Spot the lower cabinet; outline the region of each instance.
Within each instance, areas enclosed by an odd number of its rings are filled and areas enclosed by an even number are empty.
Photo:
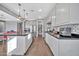
[[[58,56],[79,56],[79,39],[75,39],[74,37],[74,40],[71,39],[67,40],[69,39],[63,40],[59,40],[58,52]]]
[[[16,42],[17,40],[16,44],[16,48],[6,54],[9,55],[24,55],[24,54],[28,49],[32,42],[32,36],[33,35],[29,34],[25,36],[16,36]],[[9,46],[8,49],[8,51],[11,47],[15,47],[12,45],[7,45]],[[8,43],[10,42],[9,40]],[[10,44],[12,44],[11,42]],[[10,38],[10,40],[11,40],[11,39]],[[13,42],[13,41],[12,40],[12,42]]]
[[[49,46],[51,50],[54,55],[58,55],[58,39],[57,39],[53,37],[47,33],[46,34],[45,40],[48,45]]]
[[[70,38],[58,39],[54,37],[47,33],[44,35],[46,35],[45,40],[48,45],[49,46],[51,50],[55,57],[56,56],[79,56],[79,45],[78,47],[79,43],[79,39],[77,38],[71,38],[73,39]]]

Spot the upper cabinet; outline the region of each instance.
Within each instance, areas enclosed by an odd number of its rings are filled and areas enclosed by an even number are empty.
[[[56,20],[55,22],[56,18],[56,14],[55,16],[56,10],[54,6],[52,13],[52,17],[51,15],[52,20],[51,23],[52,21],[52,26],[55,26],[56,24]]]
[[[69,20],[70,14],[70,7],[69,9],[70,5],[71,4],[65,3],[67,4],[63,3],[58,3],[60,4],[56,4],[56,25],[62,25],[68,23],[68,22],[70,19]]]
[[[69,22],[74,23],[79,23],[79,3],[71,3],[70,6],[70,17],[71,21]]]
[[[57,3],[55,7],[53,8],[52,13],[52,26],[56,26],[68,24],[74,24],[79,23],[79,3]]]

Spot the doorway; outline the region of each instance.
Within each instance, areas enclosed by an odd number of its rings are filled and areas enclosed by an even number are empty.
[[[42,36],[42,24],[38,24],[38,36]]]

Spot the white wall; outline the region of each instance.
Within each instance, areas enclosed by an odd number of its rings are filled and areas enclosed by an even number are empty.
[[[6,31],[11,31],[12,30],[17,31],[17,22],[13,21],[7,21],[6,24]]]

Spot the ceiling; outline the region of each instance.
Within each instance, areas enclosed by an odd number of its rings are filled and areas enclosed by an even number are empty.
[[[56,4],[52,3],[21,3],[21,8],[20,13],[21,11],[21,16],[24,17],[24,13],[23,9],[27,10],[26,11],[27,14],[28,12],[28,15],[26,15],[27,19],[25,20],[30,20],[43,19],[46,17],[47,17],[47,16],[54,6]],[[19,3],[1,3],[2,5],[6,7],[10,10],[17,14],[19,14],[18,11],[18,7],[19,9],[18,4]],[[15,20],[13,17],[9,16],[8,17],[9,19],[13,20]],[[6,13],[5,18],[7,18],[7,15]],[[1,13],[1,12],[0,10],[0,14],[3,14],[5,13]],[[9,18],[9,17],[10,17],[11,18]]]
[[[0,10],[0,20],[7,21],[16,21],[16,18]]]

